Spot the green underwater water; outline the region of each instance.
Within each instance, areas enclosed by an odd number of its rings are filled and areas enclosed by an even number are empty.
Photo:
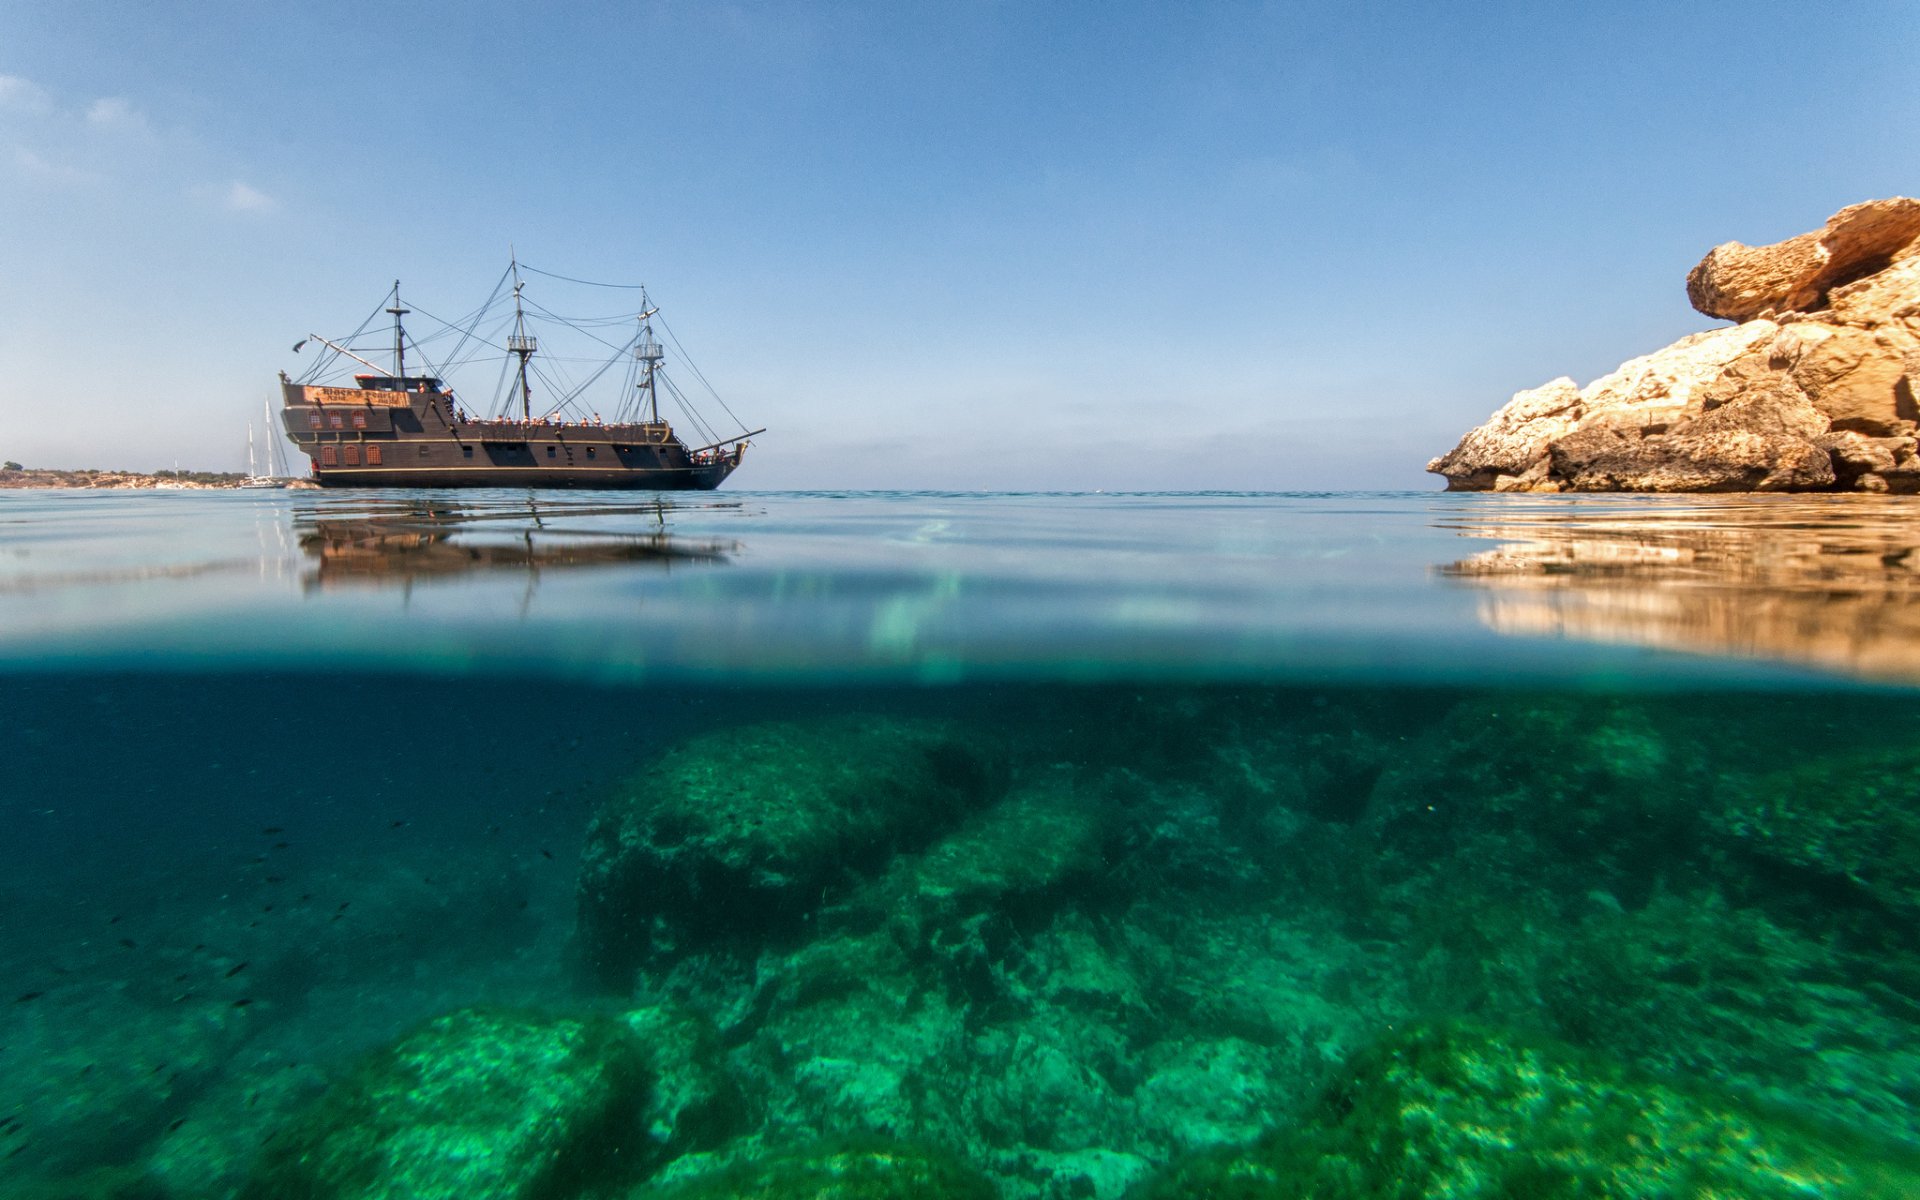
[[[1594,692],[1404,686],[1030,685],[856,689],[595,688],[513,679],[332,678],[303,674],[58,673],[9,676],[0,744],[9,779],[0,961],[7,975],[0,1151],[9,1195],[129,1197],[1240,1196],[1906,1196],[1920,1183],[1920,700],[1884,692]]]
[[[589,497],[0,496],[0,1196],[137,1200],[319,1198],[1164,1200],[1173,1197],[1914,1197],[1920,1188],[1920,677],[1902,504],[1516,503],[1401,497],[736,497],[620,506]]]

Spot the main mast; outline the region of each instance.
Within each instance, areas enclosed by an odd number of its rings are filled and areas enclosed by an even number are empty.
[[[405,389],[404,350],[404,335],[401,318],[412,311],[402,306],[399,294],[400,281],[396,280],[393,290],[393,305],[384,310],[394,316],[394,375],[401,388]]]
[[[650,423],[655,424],[659,423],[655,375],[658,365],[664,358],[663,350],[655,338],[648,318],[659,310],[648,307],[646,294],[644,290],[641,299],[643,311],[639,318],[641,327],[634,355],[643,365],[645,373],[640,385],[647,393]]]
[[[524,316],[521,297],[523,284],[518,273],[517,259],[511,264],[514,279],[515,331],[507,337],[507,348],[519,358],[517,384],[522,399],[523,421],[530,422],[530,386],[528,378],[528,360],[537,349],[537,339],[525,333]]]

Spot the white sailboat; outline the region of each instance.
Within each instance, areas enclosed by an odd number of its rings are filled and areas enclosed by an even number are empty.
[[[260,474],[257,463],[253,425],[249,421],[248,432],[248,476],[237,485],[242,488],[253,489],[285,488],[288,481],[284,477],[284,473],[264,475]],[[274,451],[278,448],[270,444],[269,451],[269,471],[273,471],[276,458]],[[267,412],[268,418],[268,428],[272,429],[270,408]]]

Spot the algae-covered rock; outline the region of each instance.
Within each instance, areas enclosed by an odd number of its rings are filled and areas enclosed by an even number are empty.
[[[1463,700],[1379,784],[1362,830],[1372,842],[1365,862],[1389,886],[1412,879],[1449,894],[1469,881],[1482,896],[1546,887],[1574,899],[1603,887],[1630,904],[1649,894],[1662,875],[1692,852],[1694,823],[1712,774],[1685,741],[1667,738],[1646,709],[1627,699],[1513,695]]]
[[[775,930],[796,928],[834,888],[847,889],[881,871],[894,854],[922,846],[999,791],[1003,779],[997,760],[946,723],[846,716],[811,722],[779,722],[710,734],[683,743],[625,782],[596,815],[587,837],[580,889],[581,930],[586,956],[605,983],[622,985],[650,954],[684,950],[690,939],[759,941]]]
[[[863,911],[884,919],[907,945],[941,937],[949,945],[966,918],[987,912],[1005,919],[1050,906],[1103,867],[1109,815],[1101,797],[1079,786],[1066,774],[1017,785],[1005,798],[978,813],[920,853],[900,856],[881,879],[857,896],[849,907],[857,918]]]
[[[1539,996],[1542,1022],[1565,1039],[1667,1078],[1713,1080],[1836,1124],[1920,1146],[1912,1105],[1920,1093],[1920,1046],[1912,1024],[1920,1009],[1903,994],[1912,984],[1885,978],[1888,970],[1910,971],[1905,964],[1849,955],[1828,938],[1810,935],[1757,909],[1732,906],[1713,893],[1663,894],[1634,913],[1600,907],[1556,938],[1541,938],[1530,990]]]
[[[1246,1148],[1195,1157],[1171,1169],[1141,1189],[1142,1200],[1202,1197],[1250,1200],[1427,1200],[1646,1198],[1739,1197],[1743,1200],[1890,1199],[1920,1194],[1920,1169],[1873,1146],[1838,1140],[1756,1115],[1727,1100],[1633,1078],[1621,1069],[1554,1043],[1526,1041],[1508,1033],[1463,1024],[1425,1024],[1405,1029],[1355,1057],[1341,1078],[1299,1119]]]
[[[1908,748],[1818,758],[1792,769],[1768,775],[1733,793],[1707,818],[1710,827],[1752,857],[1818,890],[1825,901],[1839,899],[1880,909],[1898,921],[1909,933],[1920,914],[1920,754]]]
[[[590,1187],[618,1183],[647,1165],[644,1112],[652,1082],[644,1044],[627,1023],[605,1018],[562,1019],[471,1009],[438,1018],[365,1061],[353,1074],[330,1088],[270,1144],[241,1196],[246,1200],[402,1200],[537,1200],[577,1196]]]
[[[754,1157],[744,1154],[729,1156],[705,1170],[656,1183],[634,1193],[633,1200],[904,1200],[994,1200],[995,1190],[978,1171],[950,1155],[926,1148],[889,1142],[869,1141],[846,1143],[826,1143]]]

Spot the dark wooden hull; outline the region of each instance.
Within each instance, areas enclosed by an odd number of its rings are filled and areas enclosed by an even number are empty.
[[[586,468],[552,469],[534,466],[418,468],[330,467],[315,470],[310,478],[324,488],[538,488],[592,490],[711,490],[717,488],[733,470],[733,462],[683,468]]]
[[[438,390],[345,389],[288,383],[284,384],[283,426],[290,441],[311,459],[311,480],[326,488],[543,488],[613,490],[710,490],[719,486],[743,460],[745,441],[691,452],[664,422],[634,423],[474,420],[460,413],[452,395]]]

